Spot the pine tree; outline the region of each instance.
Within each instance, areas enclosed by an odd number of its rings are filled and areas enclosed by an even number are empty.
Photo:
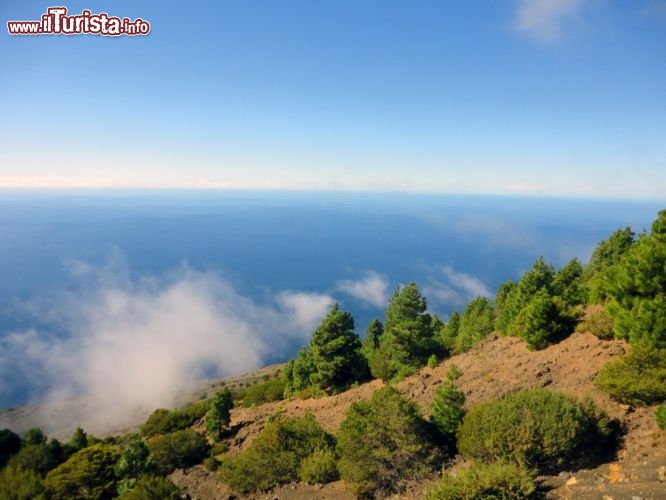
[[[211,401],[209,409],[205,416],[204,423],[209,436],[216,441],[220,439],[222,433],[228,426],[231,420],[230,412],[233,407],[233,398],[231,392],[228,388],[224,388],[215,395]]]
[[[439,387],[437,391],[431,407],[431,420],[435,425],[439,431],[443,439],[445,445],[451,453],[455,453],[456,434],[457,430],[463,419],[465,414],[463,407],[465,400],[465,394],[452,381],[447,380]]]
[[[314,369],[311,380],[320,390],[340,390],[346,388],[352,383],[360,380],[367,375],[367,364],[361,353],[362,344],[358,336],[354,331],[354,322],[350,313],[342,311],[337,303],[331,311],[314,332],[310,343],[310,347]]]

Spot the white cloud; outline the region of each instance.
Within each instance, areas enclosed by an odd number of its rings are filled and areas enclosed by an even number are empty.
[[[562,35],[566,25],[576,20],[581,10],[588,0],[520,0],[517,7],[515,23],[518,30],[541,42],[552,42],[558,40]]]
[[[335,301],[331,296],[323,294],[286,291],[278,293],[276,297],[278,302],[292,317],[292,323],[297,330],[309,336],[318,325],[335,303]]]
[[[358,280],[345,280],[338,282],[337,289],[356,298],[367,302],[372,305],[380,308],[385,306],[388,300],[388,279],[384,276],[373,271],[366,271],[363,277]]]
[[[455,271],[454,266],[447,265],[434,268],[427,285],[424,288],[424,294],[432,303],[445,304],[451,306],[463,306],[473,299],[479,296],[488,298],[492,298],[493,294],[484,282],[478,278],[472,275]]]
[[[47,301],[35,302],[30,309],[37,318],[43,309],[52,324],[65,327],[66,337],[35,330],[11,333],[0,338],[0,383],[20,377],[30,381],[33,389],[46,389],[48,405],[34,423],[47,430],[80,425],[93,432],[106,432],[136,421],[136,416],[156,408],[173,406],[177,396],[203,378],[247,371],[260,366],[266,357],[285,354],[288,347],[307,338],[335,301],[328,295],[293,292],[282,292],[270,297],[268,303],[260,304],[238,294],[231,285],[213,273],[203,273],[184,268],[166,276],[129,280],[114,256],[108,270],[95,271],[87,265],[75,264],[73,269],[85,283],[78,293],[63,293]],[[74,417],[68,402],[85,400],[84,410]],[[0,397],[12,387],[0,386]]]

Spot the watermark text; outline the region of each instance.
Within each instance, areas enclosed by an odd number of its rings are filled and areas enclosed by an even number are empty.
[[[69,16],[67,7],[49,7],[46,13],[42,15],[40,21],[8,21],[7,26],[10,35],[39,35],[62,34],[68,35],[89,34],[108,36],[116,36],[127,35],[132,36],[149,34],[151,28],[149,22],[139,18],[132,21],[128,17],[122,18],[110,16],[106,13],[94,14],[89,10],[83,10],[81,14]]]

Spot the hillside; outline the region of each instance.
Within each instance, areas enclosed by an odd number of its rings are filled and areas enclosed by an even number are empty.
[[[543,479],[545,484],[553,488],[548,498],[629,498],[636,496],[646,499],[666,498],[664,471],[666,467],[666,432],[658,430],[653,417],[654,408],[634,408],[616,403],[594,386],[592,381],[600,367],[612,357],[624,353],[627,344],[616,340],[601,340],[589,333],[576,333],[561,342],[540,351],[528,351],[521,340],[513,337],[490,337],[466,353],[451,358],[434,368],[424,368],[396,385],[402,394],[416,403],[427,416],[436,388],[444,379],[451,364],[455,363],[462,373],[457,383],[466,394],[466,407],[527,387],[548,386],[581,399],[590,397],[612,417],[619,419],[626,429],[623,443],[616,459],[591,470],[571,471]],[[246,448],[263,427],[267,416],[279,413],[296,418],[310,411],[327,431],[336,432],[346,412],[353,402],[369,398],[384,382],[375,380],[335,396],[303,400],[294,398],[253,408],[233,409],[231,425],[235,432],[230,453],[237,453]],[[193,498],[226,498],[227,488],[200,465],[191,469],[174,473],[171,479]],[[273,496],[282,499],[329,498],[353,498],[338,481],[320,488],[302,485],[291,485],[277,489]],[[417,497],[427,484],[417,484],[410,489],[408,497]],[[267,498],[265,494],[247,498]]]

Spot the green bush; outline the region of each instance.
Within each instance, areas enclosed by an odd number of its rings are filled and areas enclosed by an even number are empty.
[[[317,451],[331,449],[334,445],[334,437],[324,431],[311,414],[299,419],[272,420],[251,443],[245,452],[237,456],[228,458],[220,464],[221,477],[234,491],[244,494],[259,490],[267,490],[275,486],[296,480],[303,460]]]
[[[310,455],[303,459],[298,471],[298,476],[300,480],[309,484],[324,484],[339,479],[339,473],[337,467],[335,452],[331,449],[317,449]]]
[[[537,490],[535,482],[535,474],[524,467],[511,463],[492,462],[488,463],[476,462],[462,470],[456,475],[452,475],[445,472],[442,478],[426,494],[426,500],[515,500],[532,499],[537,497]]]
[[[589,332],[601,339],[611,339],[614,337],[613,328],[613,319],[603,306],[598,304],[588,307],[582,320],[576,327],[576,332]]]
[[[466,414],[458,434],[458,447],[463,456],[487,462],[500,460],[512,461],[530,468],[536,468],[544,472],[553,472],[576,463],[585,463],[596,458],[602,453],[611,451],[613,433],[609,419],[591,403],[582,404],[569,396],[542,388],[535,388],[520,391],[500,399],[475,406]]]
[[[628,354],[617,359],[611,360],[602,367],[595,380],[595,385],[615,399],[620,402],[639,406],[649,405],[666,401],[666,348],[659,349],[636,345],[631,347]]]
[[[10,459],[9,465],[22,469],[26,471],[31,471],[36,473],[43,477],[51,470],[58,466],[63,460],[63,455],[61,447],[59,451],[49,444],[30,444],[32,445],[23,446],[19,452]]]
[[[208,401],[202,401],[181,409],[172,411],[164,409],[157,409],[150,415],[146,422],[141,428],[141,434],[146,437],[150,437],[155,435],[171,433],[180,430],[184,430],[192,426],[198,420],[204,416],[208,407]]]
[[[55,500],[82,499],[109,499],[114,497],[116,492],[116,477],[114,471],[114,467],[119,457],[119,451],[117,447],[106,444],[99,443],[82,449],[74,454],[65,462],[48,473],[44,482],[47,493],[47,498]]]
[[[147,475],[139,478],[132,489],[118,497],[121,500],[179,500],[181,497],[179,489],[168,479],[163,477]]]
[[[32,471],[9,465],[0,471],[0,499],[5,500],[43,500],[47,497],[44,496],[45,490],[42,479],[39,475]]]
[[[369,402],[353,403],[340,427],[337,450],[340,457],[339,466],[340,474],[354,493],[360,496],[383,495],[402,491],[407,481],[424,477],[431,471],[437,457],[432,441],[433,436],[430,425],[424,420],[415,404],[407,400],[393,387],[387,386],[375,392]]]
[[[427,365],[430,368],[435,368],[438,364],[439,361],[437,356],[434,354],[433,354],[428,358]]]
[[[208,454],[208,445],[205,438],[193,430],[188,429],[173,432],[168,434],[159,435],[147,441],[147,446],[154,460],[157,472],[164,475],[169,473],[178,468],[186,468],[201,463]]]
[[[662,406],[664,405],[658,407],[655,411],[655,419],[657,424],[660,429],[665,430],[666,430],[666,406]]]
[[[462,373],[456,364],[452,363],[447,371],[446,376],[447,380],[452,381],[454,381],[458,379],[462,374]]]
[[[252,385],[246,389],[234,392],[234,398],[238,406],[249,407],[258,406],[267,403],[282,400],[286,387],[284,382],[280,377],[272,379]]]

